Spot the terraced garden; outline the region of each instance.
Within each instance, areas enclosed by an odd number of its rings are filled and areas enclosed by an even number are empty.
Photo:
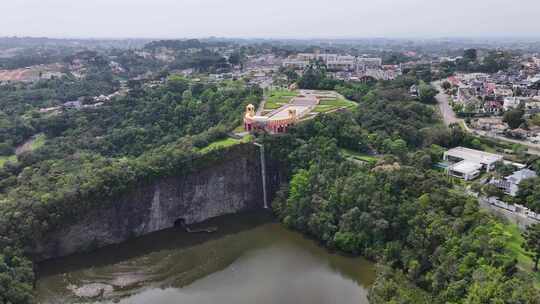
[[[314,91],[314,93],[329,97],[322,98],[320,104],[315,108],[314,112],[319,113],[323,113],[332,111],[338,109],[343,108],[347,108],[351,109],[355,107],[357,103],[346,99],[342,96],[332,91]],[[279,90],[275,90],[270,92],[264,107],[265,111],[269,111],[277,109],[286,104],[290,102],[291,99],[300,93],[297,91]]]
[[[354,102],[346,99],[340,96],[340,97],[333,99],[322,99],[319,105],[315,108],[315,112],[322,113],[332,111],[341,108],[347,108],[352,109],[358,104]]]
[[[294,97],[298,95],[298,91],[279,90],[275,90],[270,92],[268,97],[266,101],[264,109],[267,110],[274,110],[279,108],[285,104],[289,103],[290,100]]]

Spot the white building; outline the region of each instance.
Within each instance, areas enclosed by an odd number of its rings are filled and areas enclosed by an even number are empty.
[[[356,58],[356,63],[359,68],[365,68],[363,69],[370,68],[380,68],[378,67],[382,66],[382,59],[380,58],[374,58],[358,57],[360,58]]]
[[[535,83],[540,81],[540,74],[535,74],[537,75],[528,78],[527,80],[531,85]]]
[[[382,64],[382,58],[373,58],[355,57],[350,55],[346,55],[319,53],[300,53],[295,56],[292,56],[283,61],[282,65],[285,67],[289,67],[302,69],[309,65],[310,61],[315,60],[322,60],[330,70],[347,70],[352,71],[361,69],[365,70],[368,68],[380,68]]]
[[[456,147],[458,148],[451,149],[444,153],[444,160],[450,163],[447,174],[467,180],[471,180],[475,178],[484,170],[488,172],[494,169],[496,162],[503,160],[503,156],[496,154],[486,152],[462,147]]]
[[[463,178],[465,180],[472,180],[479,176],[481,172],[482,166],[481,164],[470,161],[464,160],[450,166],[448,169],[449,174],[455,177]]]
[[[524,99],[519,97],[505,97],[504,100],[503,108],[506,112],[507,111],[511,109],[515,109],[519,107],[521,103]]]

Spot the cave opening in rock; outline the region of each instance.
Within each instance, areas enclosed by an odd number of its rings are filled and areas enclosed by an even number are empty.
[[[181,218],[177,219],[174,223],[174,227],[176,227],[185,228],[186,226],[186,220],[184,218]]]

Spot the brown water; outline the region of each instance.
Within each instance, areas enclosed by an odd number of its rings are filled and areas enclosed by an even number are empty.
[[[375,275],[373,265],[362,259],[333,254],[297,233],[292,232],[273,222],[268,214],[260,213],[238,215],[221,217],[202,224],[202,226],[218,226],[219,232],[212,234],[189,234],[178,228],[160,232],[127,242],[121,245],[108,247],[89,254],[83,254],[44,263],[39,265],[37,289],[39,303],[69,303],[206,304],[216,303],[223,304],[307,303],[311,304],[336,303],[367,303],[367,288],[372,284]]]

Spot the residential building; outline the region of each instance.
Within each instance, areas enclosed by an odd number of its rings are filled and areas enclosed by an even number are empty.
[[[496,162],[503,160],[503,156],[496,154],[486,152],[462,147],[458,147],[449,150],[444,153],[444,160],[450,163],[447,174],[467,180],[471,180],[477,177],[484,170],[488,172],[494,169]]]
[[[507,110],[518,108],[522,101],[522,98],[516,97],[505,97],[504,100],[503,108],[505,111],[509,111]]]
[[[317,53],[300,53],[295,56],[291,56],[282,62],[283,67],[291,67],[293,68],[302,69],[309,65],[310,61],[315,60],[322,60],[330,70],[364,71],[371,68],[371,69],[380,68],[382,65],[382,58],[371,58],[357,57],[349,55],[345,55],[321,53],[315,52]]]
[[[505,192],[507,195],[516,196],[519,189],[519,185],[523,180],[538,177],[535,171],[528,169],[523,169],[513,173],[513,174],[503,179],[494,179],[490,181],[490,184],[494,185]]]

